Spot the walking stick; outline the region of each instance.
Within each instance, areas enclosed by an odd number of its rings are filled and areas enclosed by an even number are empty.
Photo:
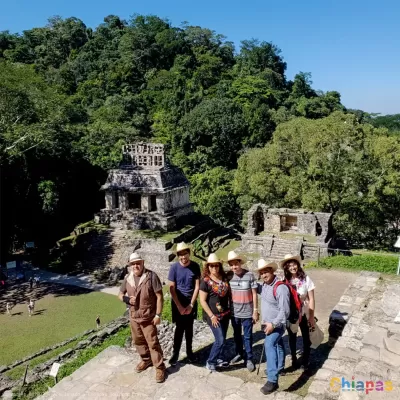
[[[261,355],[258,366],[257,371],[257,375],[259,374],[260,368],[262,361],[263,356],[265,351],[265,347],[264,343],[263,343]]]

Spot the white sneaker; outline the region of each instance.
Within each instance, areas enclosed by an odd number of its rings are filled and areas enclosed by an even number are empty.
[[[229,362],[225,361],[221,359],[218,359],[217,362],[216,367],[223,368],[225,368],[229,366]]]
[[[216,368],[215,365],[209,364],[207,361],[206,365],[206,369],[210,371],[211,372],[216,372]]]
[[[242,359],[242,356],[239,354],[238,354],[229,362],[233,364],[236,363]]]

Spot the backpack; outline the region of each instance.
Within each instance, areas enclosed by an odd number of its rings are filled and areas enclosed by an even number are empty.
[[[278,286],[282,285],[282,284],[287,286],[289,290],[290,298],[290,313],[288,319],[289,322],[293,324],[300,323],[302,316],[302,302],[298,293],[295,286],[291,285],[288,280],[283,281],[279,281],[274,285],[273,290],[273,294],[276,300],[276,295]]]

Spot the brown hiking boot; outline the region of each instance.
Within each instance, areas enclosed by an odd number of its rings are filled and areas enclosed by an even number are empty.
[[[165,368],[157,368],[156,371],[156,381],[157,383],[161,383],[165,381],[165,376],[166,372]]]
[[[137,373],[140,373],[144,371],[149,367],[152,366],[152,361],[150,360],[146,360],[148,361],[142,361],[137,365],[135,370],[136,370]]]

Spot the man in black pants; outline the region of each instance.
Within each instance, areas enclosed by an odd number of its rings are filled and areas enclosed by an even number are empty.
[[[174,337],[173,354],[169,361],[172,366],[176,365],[178,361],[181,346],[184,334],[186,341],[186,348],[187,358],[190,363],[195,361],[192,348],[193,334],[193,328],[194,320],[197,316],[197,297],[199,292],[200,274],[200,267],[197,263],[190,260],[190,249],[188,245],[182,242],[177,245],[177,255],[179,261],[172,264],[168,276],[171,296],[172,320],[176,325]]]

